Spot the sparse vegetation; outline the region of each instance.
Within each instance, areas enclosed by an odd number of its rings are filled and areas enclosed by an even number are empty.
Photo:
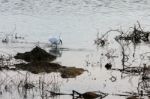
[[[27,72],[24,76],[25,78],[20,80],[16,83],[12,78],[8,76],[11,80],[9,82],[17,88],[19,93],[25,96],[23,97],[27,99],[30,90],[40,90],[38,91],[39,93],[41,98],[53,97],[61,95],[70,95],[76,99],[77,98],[92,99],[101,98],[101,99],[107,96],[108,95],[112,95],[109,93],[105,93],[97,91],[86,92],[84,93],[80,93],[77,91],[73,90],[72,93],[61,93],[60,86],[62,85],[57,83],[60,83],[54,79],[48,83],[46,82],[45,82],[44,78],[39,78],[38,82],[34,82],[29,80],[30,76],[30,73],[39,75],[49,73],[57,73],[60,77],[65,78],[74,78],[82,74],[85,70],[81,68],[72,67],[64,66],[55,62],[51,62],[53,61],[58,57],[56,56],[51,54],[41,48],[36,46],[35,48],[28,52],[16,54],[14,57],[10,55],[7,57],[3,55],[0,56],[0,71],[6,70],[19,71],[24,70],[22,71]],[[118,71],[127,76],[139,76],[139,81],[137,87],[137,92],[126,92],[126,94],[122,93],[123,94],[115,94],[113,95],[120,96],[124,96],[128,97],[125,99],[138,99],[145,96],[149,96],[150,82],[149,84],[150,78],[149,76],[150,72],[150,66],[146,64],[141,64],[138,66],[133,66],[132,63],[128,64],[131,56],[135,59],[135,50],[137,45],[138,47],[138,44],[145,44],[149,43],[149,34],[150,32],[145,32],[141,27],[139,23],[138,22],[138,27],[136,26],[132,27],[133,31],[130,31],[126,33],[120,30],[111,30],[109,31],[101,37],[97,37],[96,41],[95,39],[95,44],[99,47],[103,47],[104,50],[109,45],[109,41],[105,37],[107,34],[108,36],[110,32],[119,32],[119,35],[114,38],[114,39],[120,46],[122,59],[121,60],[122,68],[114,68],[114,64],[112,64],[110,60],[104,64],[104,67],[109,71]],[[119,58],[113,54],[116,50],[112,52],[108,50],[108,52],[102,54],[103,57],[105,57],[109,60],[113,58]],[[9,84],[4,85],[5,81],[6,80],[2,80],[1,82],[0,80],[0,84],[2,87],[3,85],[5,90],[10,90],[11,88]],[[110,82],[115,82],[119,79],[116,78],[118,77],[111,74],[111,77],[108,79],[112,81]],[[133,53],[127,54],[127,48],[130,48],[133,44],[134,52]],[[141,61],[145,60],[145,56],[149,53],[147,52],[140,55],[140,57]],[[18,64],[14,63],[10,64],[10,60],[15,59],[20,61]],[[123,77],[121,74],[121,79],[123,79]],[[0,92],[2,95],[1,91],[0,89]],[[96,78],[93,79],[96,80]],[[132,55],[129,54],[134,54]]]

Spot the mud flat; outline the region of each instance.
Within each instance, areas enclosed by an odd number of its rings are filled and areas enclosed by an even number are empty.
[[[22,53],[18,53],[15,57],[17,59],[21,59],[29,63],[25,63],[15,64],[16,69],[19,70],[25,70],[33,73],[36,74],[40,73],[45,72],[45,73],[58,72],[60,73],[62,78],[73,78],[82,74],[85,70],[81,68],[71,67],[63,66],[57,63],[52,63],[52,61],[56,59],[56,56],[52,55],[48,53],[44,50],[38,47],[35,47],[34,49],[29,52]]]

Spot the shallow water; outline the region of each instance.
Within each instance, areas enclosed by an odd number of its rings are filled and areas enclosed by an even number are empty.
[[[23,3],[24,6],[18,6],[21,2],[15,1],[10,1],[5,3],[5,6],[1,2],[0,29],[2,33],[1,38],[3,37],[3,33],[6,34],[13,34],[17,33],[25,38],[25,39],[16,43],[0,44],[0,52],[4,54],[15,54],[18,52],[23,52],[31,50],[34,47],[39,44],[43,49],[50,50],[46,45],[48,42],[48,37],[52,35],[59,34],[61,35],[63,42],[62,47],[68,49],[60,52],[63,54],[54,61],[66,66],[72,66],[84,68],[84,69],[89,70],[76,78],[62,79],[59,74],[41,74],[37,75],[29,73],[29,82],[38,82],[41,77],[47,85],[44,90],[55,90],[66,93],[71,93],[73,89],[83,93],[89,91],[101,91],[110,94],[105,99],[123,99],[127,98],[113,95],[114,94],[125,94],[125,92],[137,92],[137,88],[139,80],[139,76],[131,76],[127,77],[121,78],[121,73],[118,71],[109,71],[104,68],[105,64],[109,62],[113,63],[113,68],[122,68],[121,63],[121,50],[119,45],[113,38],[119,34],[113,32],[108,36],[109,40],[109,43],[107,47],[97,49],[97,45],[94,45],[94,41],[98,32],[100,33],[100,35],[105,33],[111,29],[122,29],[123,31],[127,31],[129,27],[133,26],[138,20],[141,24],[145,31],[150,29],[149,6],[150,1],[146,0],[131,0],[133,1],[125,0],[118,1],[106,0],[69,0],[71,1],[63,0],[56,1],[50,0],[45,0],[43,3],[42,0],[36,0],[38,1],[31,0],[32,2]],[[27,93],[23,92],[19,93],[16,89],[18,83],[25,78],[26,71],[2,71],[1,74],[2,78],[1,82],[1,90],[2,94],[0,96],[1,99],[42,99],[40,90],[37,88],[32,89],[27,91]],[[149,51],[149,47],[141,45],[137,47],[136,52],[137,59],[141,53]],[[56,99],[71,99],[71,96],[59,96],[53,98]],[[108,59],[105,55],[108,51],[109,52],[116,57]],[[136,65],[140,65],[140,61],[138,59],[132,64]],[[112,77],[116,77],[116,81],[111,81]],[[6,85],[9,85],[7,91],[6,88],[2,88]],[[32,3],[32,9],[28,6]],[[39,87],[38,83],[35,87]],[[143,62],[148,63],[148,60]],[[53,99],[49,96],[48,99]],[[18,2],[18,5],[14,3]],[[59,89],[52,88],[54,87]],[[6,83],[2,83],[3,81]]]

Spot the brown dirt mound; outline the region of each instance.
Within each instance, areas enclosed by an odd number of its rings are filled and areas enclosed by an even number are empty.
[[[39,47],[35,47],[34,49],[29,52],[21,53],[19,53],[15,56],[13,57],[16,59],[20,59],[24,60],[28,62],[43,61],[52,61],[56,59],[56,56],[52,55],[48,53],[44,50]]]

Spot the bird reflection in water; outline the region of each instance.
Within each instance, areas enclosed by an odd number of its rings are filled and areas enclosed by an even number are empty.
[[[60,57],[62,56],[62,52],[61,48],[51,48],[49,51],[49,53],[55,56]]]

